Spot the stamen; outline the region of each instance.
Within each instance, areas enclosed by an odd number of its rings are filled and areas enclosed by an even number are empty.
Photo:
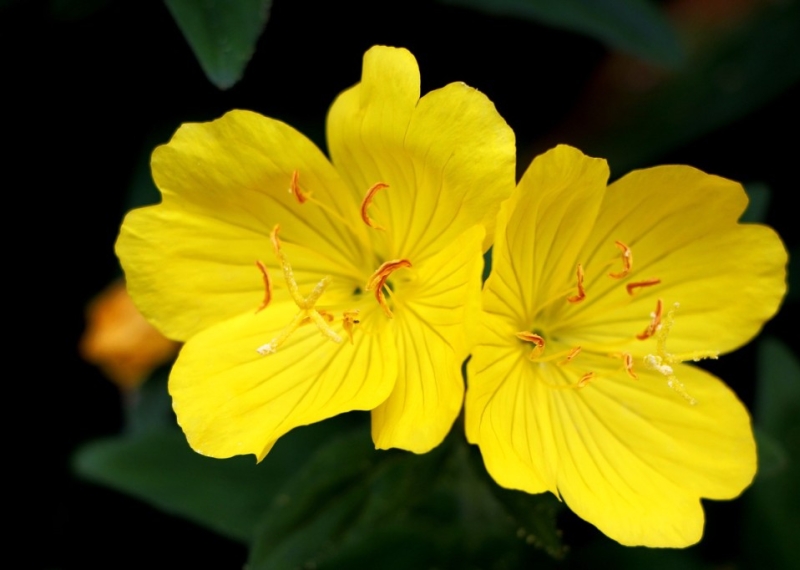
[[[387,317],[392,318],[393,315],[386,302],[383,289],[391,273],[401,268],[409,268],[413,266],[408,260],[403,259],[384,262],[373,274],[369,279],[365,287],[366,291],[375,291],[376,299],[383,309]]]
[[[595,376],[595,372],[588,372],[583,375],[579,381],[575,386],[576,389],[580,389],[585,387]]]
[[[256,351],[260,354],[265,356],[275,353],[280,345],[300,326],[302,320],[305,316],[304,312],[299,312],[293,319],[288,326],[283,329],[279,334],[268,343],[257,348]]]
[[[683,354],[670,354],[666,349],[666,341],[674,322],[674,315],[680,305],[676,302],[667,314],[664,324],[660,328],[657,339],[657,354],[650,354],[644,357],[645,366],[658,372],[667,377],[667,385],[679,394],[691,405],[697,404],[696,400],[688,393],[683,383],[675,376],[672,364],[683,362],[687,360],[717,359],[719,351],[695,351]]]
[[[560,365],[565,365],[570,363],[582,350],[581,346],[577,346],[570,350],[565,359],[557,363]]]
[[[278,236],[280,229],[280,225],[276,224],[271,232],[270,236],[275,254],[281,265],[289,291],[295,303],[302,309],[306,308],[304,299],[300,292],[290,264],[282,251],[280,240]]]
[[[584,276],[584,272],[581,264],[578,262],[576,271],[578,292],[576,295],[568,297],[567,301],[571,303],[576,303],[584,300],[585,296],[585,291],[583,286]]]
[[[651,286],[656,285],[661,283],[661,279],[653,278],[637,282],[632,282],[627,284],[626,287],[627,293],[632,296],[637,289]]]
[[[354,310],[350,311],[345,311],[343,314],[343,326],[349,337],[351,345],[354,344],[353,333],[355,324],[359,324],[361,322],[357,319],[359,312],[358,310]]]
[[[628,375],[635,380],[638,380],[638,376],[633,370],[633,358],[632,354],[628,353],[622,353],[623,362]]]
[[[661,320],[663,307],[661,299],[658,299],[655,312],[651,313],[651,322],[645,330],[641,333],[636,335],[636,338],[640,340],[645,340],[653,336],[661,327]]]
[[[390,187],[389,185],[382,182],[378,182],[369,189],[361,205],[361,219],[370,227],[381,230],[386,229],[381,226],[376,224],[369,216],[367,210],[379,190]]]
[[[257,314],[259,312],[268,306],[272,298],[272,284],[266,267],[264,263],[258,260],[257,259],[256,264],[262,274],[265,289],[265,293],[264,298],[261,304],[256,311]]]
[[[306,202],[308,198],[301,190],[299,186],[299,174],[298,170],[294,170],[292,176],[291,181],[290,192],[294,194],[299,203],[302,204]]]
[[[535,347],[528,356],[529,360],[534,360],[544,352],[545,340],[539,335],[526,331],[516,333],[516,337],[526,342],[534,343]]]
[[[619,241],[615,241],[615,244],[622,252],[623,270],[619,272],[612,272],[608,274],[611,277],[617,279],[623,278],[630,273],[632,266],[632,250],[625,244]]]

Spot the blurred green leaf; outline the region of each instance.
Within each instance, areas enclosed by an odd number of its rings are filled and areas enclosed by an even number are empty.
[[[683,550],[660,548],[632,547],[624,546],[608,539],[599,539],[573,552],[569,559],[569,567],[574,568],[591,568],[598,565],[598,561],[602,561],[602,566],[619,570],[720,570],[726,566],[716,566],[704,563],[693,550]]]
[[[441,450],[419,456],[396,452],[376,452],[368,435],[363,432],[340,437],[322,448],[281,490],[261,521],[248,564],[254,570],[319,566],[321,561],[337,552],[343,544],[356,540],[382,526],[403,518],[414,497],[419,497],[433,478],[442,459]]]
[[[614,126],[601,133],[581,142],[580,146],[590,154],[607,157],[615,173],[623,173],[647,163],[667,151],[742,117],[786,90],[800,79],[800,4],[796,1],[772,3],[739,29],[718,41],[714,38],[704,43],[700,51],[692,55],[684,68],[640,100],[620,106]]]
[[[747,208],[741,217],[740,221],[750,223],[760,223],[764,221],[768,212],[771,195],[770,189],[767,185],[760,183],[752,183],[744,185],[749,201]]]
[[[274,502],[278,491],[312,455],[315,449],[348,423],[342,417],[294,430],[280,439],[263,462],[257,466],[253,457],[237,457],[221,460],[201,456],[190,449],[183,434],[174,429],[147,430],[131,436],[110,438],[91,443],[79,449],[73,460],[74,470],[83,478],[132,495],[162,510],[188,519],[230,538],[244,542],[252,540],[256,524],[264,510]]]
[[[758,471],[757,476],[768,478],[785,470],[788,464],[788,459],[786,451],[780,442],[760,429],[756,428],[754,433],[757,445],[758,455]]]
[[[125,429],[126,433],[134,436],[152,431],[175,430],[177,425],[167,385],[170,366],[164,366],[152,374],[137,390],[124,393]]]
[[[783,456],[778,463],[764,465],[769,468],[760,472],[751,488],[747,491],[745,549],[753,567],[774,568],[794,568],[800,555],[797,538],[800,534],[800,489],[797,484],[800,479],[800,363],[787,347],[776,339],[766,338],[760,343],[758,363],[759,378],[754,415],[759,437],[759,454],[766,455],[777,453]]]
[[[681,63],[684,57],[682,49],[675,31],[657,4],[649,0],[442,0],[446,3],[463,6],[494,14],[510,16],[531,20],[547,25],[588,35],[614,48],[635,55],[651,62],[673,67]]]
[[[254,53],[257,41],[267,22],[272,0],[165,0],[167,6],[193,51],[206,75],[212,83],[221,89],[226,89],[234,85],[241,77],[248,62]]]
[[[68,21],[77,21],[92,16],[110,4],[110,0],[50,0],[49,5],[50,14],[55,18]]]

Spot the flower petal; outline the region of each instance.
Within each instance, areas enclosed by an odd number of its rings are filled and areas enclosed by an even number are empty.
[[[719,499],[736,497],[751,481],[756,469],[755,447],[747,411],[735,396],[720,380],[694,367],[678,365],[675,372],[698,402],[694,407],[665,385],[665,379],[654,372],[641,371],[638,382],[627,377],[623,371],[609,366],[610,359],[594,356],[566,366],[528,363],[521,353],[486,364],[487,353],[497,359],[497,352],[479,346],[470,365],[470,391],[467,397],[467,412],[473,436],[479,444],[490,474],[502,485],[536,493],[555,486],[573,511],[622,544],[681,548],[699,541],[704,521],[699,497]],[[596,379],[582,389],[550,387],[575,385],[586,368],[597,373]]]
[[[568,283],[576,284],[576,258],[595,221],[609,173],[606,161],[588,157],[572,147],[560,145],[535,159],[522,178],[511,199],[504,204],[498,219],[493,256],[493,270],[486,283],[483,310],[505,317],[515,324],[514,332],[528,329],[544,306],[554,302],[566,305],[566,297],[577,290],[565,288]]]
[[[464,386],[460,368],[471,347],[469,342],[476,337],[470,333],[476,325],[480,306],[480,280],[482,269],[481,245],[483,238],[483,229],[477,225],[436,255],[430,258],[412,273],[412,283],[397,283],[398,303],[392,324],[399,361],[397,382],[390,397],[372,412],[372,432],[376,447],[382,449],[396,447],[419,453],[428,451],[440,443],[448,433],[462,406]]]
[[[201,454],[221,458],[251,453],[262,459],[277,438],[296,427],[312,423],[352,410],[369,410],[380,404],[390,394],[397,372],[395,351],[391,344],[391,336],[374,329],[384,320],[369,312],[373,304],[363,306],[361,324],[356,330],[351,345],[345,331],[338,329],[345,341],[338,344],[322,336],[313,324],[301,326],[272,354],[262,357],[255,349],[270,341],[290,322],[298,310],[291,302],[274,304],[257,314],[249,313],[215,325],[192,337],[183,348],[170,376],[169,386],[175,412],[192,448]]]
[[[594,228],[578,260],[585,263],[587,298],[577,307],[561,306],[561,316],[553,316],[552,320],[559,323],[559,331],[587,347],[595,343],[601,346],[611,338],[628,339],[630,344],[624,349],[640,356],[653,351],[655,340],[643,342],[634,339],[647,327],[658,298],[663,299],[665,312],[676,302],[680,303],[668,348],[675,353],[712,350],[727,352],[749,341],[776,311],[785,292],[786,251],[777,234],[766,226],[736,223],[748,201],[740,184],[685,166],[664,166],[633,172],[609,186]],[[631,247],[634,261],[631,273],[626,279],[611,279],[607,273],[621,269],[620,252],[614,245],[616,239]],[[632,296],[626,292],[626,283],[649,279],[660,278],[661,284],[641,289]]]
[[[385,256],[392,258],[405,258],[417,263],[438,252],[441,246],[456,238],[476,222],[492,226],[499,203],[509,195],[514,186],[515,145],[513,133],[488,99],[478,91],[461,83],[454,83],[419,98],[419,72],[413,56],[405,50],[377,46],[366,53],[361,83],[341,94],[332,107],[328,117],[328,140],[332,160],[361,198],[374,183],[382,182],[390,186],[377,194],[370,207],[371,215],[386,230]]]
[[[183,340],[210,325],[258,306],[263,295],[262,278],[254,263],[259,259],[276,268],[269,236],[275,224],[280,223],[282,239],[307,247],[308,264],[301,258],[291,259],[300,284],[315,283],[325,272],[363,281],[365,231],[358,223],[358,205],[324,155],[301,134],[281,122],[249,112],[234,111],[211,123],[183,125],[168,144],[157,148],[152,157],[153,176],[164,197],[161,204],[128,213],[115,249],[126,271],[129,289],[140,310],[169,337]],[[300,204],[290,191],[293,172],[298,171],[301,187],[317,201]]]

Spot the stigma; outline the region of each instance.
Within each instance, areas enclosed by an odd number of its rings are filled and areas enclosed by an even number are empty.
[[[275,254],[281,266],[288,289],[299,311],[288,325],[275,337],[269,342],[256,348],[256,352],[262,355],[273,354],[301,325],[313,323],[325,337],[334,342],[341,343],[343,338],[329,325],[333,318],[327,311],[315,309],[316,304],[325,291],[330,281],[330,277],[323,277],[316,285],[309,295],[304,297],[300,292],[291,266],[281,247],[279,236],[280,226],[276,225],[271,233],[270,237]],[[263,275],[266,289],[265,300],[259,310],[260,311],[268,305],[272,295],[271,281],[263,263],[258,262],[257,264]]]

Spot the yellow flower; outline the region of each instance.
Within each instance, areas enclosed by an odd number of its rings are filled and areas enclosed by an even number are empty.
[[[786,252],[778,236],[766,226],[736,223],[748,200],[739,184],[684,166],[666,166],[635,171],[607,187],[608,170],[605,160],[588,158],[572,147],[560,146],[535,159],[498,215],[491,275],[485,284],[481,333],[468,368],[466,427],[468,440],[479,445],[488,471],[501,486],[536,493],[549,491],[561,497],[573,511],[612,538],[626,545],[682,547],[701,539],[704,518],[700,498],[725,499],[735,498],[751,482],[756,470],[756,450],[747,411],[730,389],[714,376],[683,361],[710,358],[735,349],[753,338],[777,309],[785,291]]]
[[[416,452],[428,451],[443,439],[461,409],[464,388],[459,368],[470,349],[467,332],[478,319],[485,228],[514,188],[514,135],[485,95],[459,82],[420,96],[420,74],[414,57],[406,50],[375,46],[365,54],[361,83],[342,93],[330,109],[326,125],[331,162],[310,141],[286,124],[251,112],[233,111],[212,123],[182,125],[170,142],[154,151],[151,168],[163,202],[128,214],[117,244],[133,299],[150,320],[170,338],[186,341],[171,374],[169,387],[177,417],[193,449],[216,458],[251,453],[263,459],[277,438],[292,429],[352,410],[372,410],[373,439],[378,448],[398,447]],[[299,79],[284,88],[303,88]]]

